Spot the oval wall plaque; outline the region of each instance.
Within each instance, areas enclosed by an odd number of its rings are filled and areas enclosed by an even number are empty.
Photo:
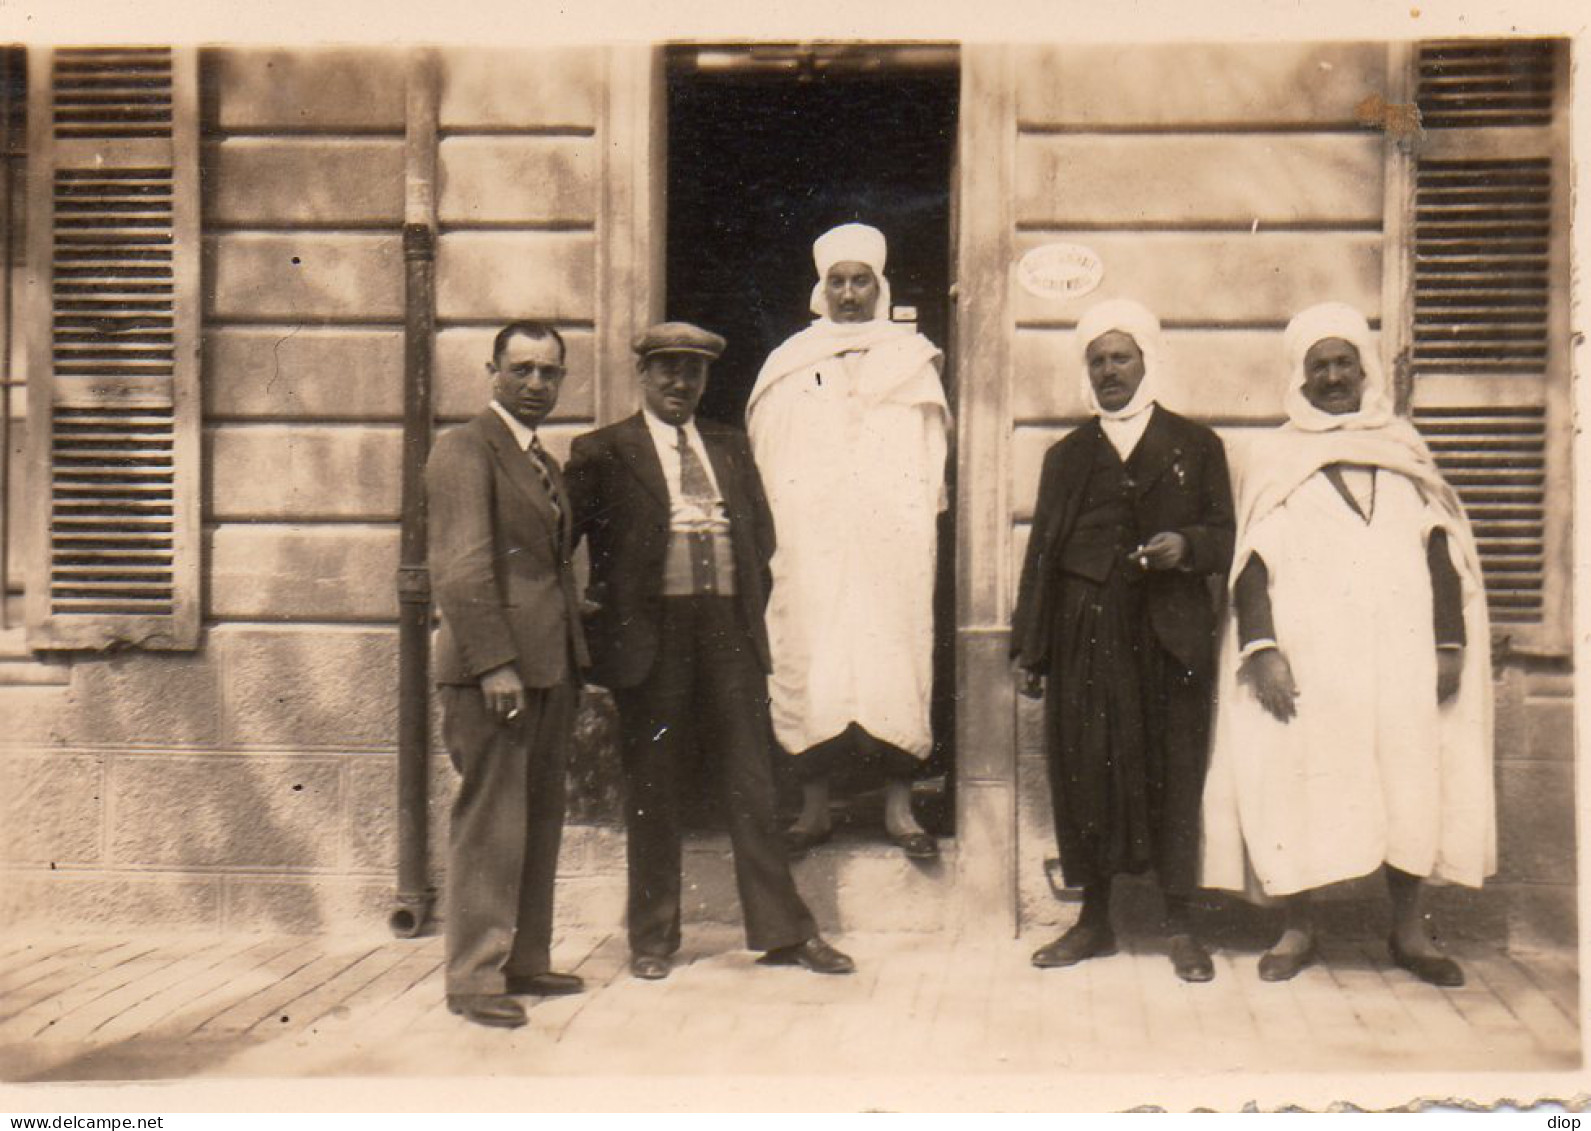
[[[1041,298],[1066,299],[1087,295],[1099,286],[1103,273],[1103,265],[1099,257],[1092,249],[1079,244],[1056,242],[1034,247],[1024,255],[1018,265],[1018,280],[1026,291]]]

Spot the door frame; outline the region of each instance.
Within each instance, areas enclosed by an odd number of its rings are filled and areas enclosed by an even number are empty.
[[[1019,931],[1016,700],[1009,658],[1012,597],[1011,380],[1012,324],[1009,301],[1016,122],[1015,88],[1008,47],[966,44],[961,53],[961,95],[953,189],[954,358],[959,383],[956,457],[958,462],[957,621],[957,870],[959,914],[965,932],[1011,938]]]
[[[897,45],[881,44],[714,46],[729,61],[740,50],[762,67],[798,67],[836,58],[865,59],[884,51],[903,61],[951,57],[961,77],[954,162],[951,177],[950,315],[947,348],[956,382],[955,741],[956,850],[953,859],[953,918],[962,932],[1009,938],[1018,931],[1015,694],[1008,660],[1012,587],[1010,358],[1013,332],[1008,301],[1012,239],[1011,200],[1016,134],[1015,88],[1007,47],[974,45]],[[662,315],[667,206],[666,47],[614,46],[610,50],[605,109],[601,123],[603,193],[598,217],[596,422],[608,424],[634,411],[638,403],[630,344],[637,331]]]

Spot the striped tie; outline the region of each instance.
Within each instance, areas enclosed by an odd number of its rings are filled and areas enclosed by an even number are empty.
[[[561,525],[563,514],[563,501],[551,475],[552,459],[540,442],[538,436],[533,432],[527,452],[532,456],[532,462],[558,519],[561,540]]]

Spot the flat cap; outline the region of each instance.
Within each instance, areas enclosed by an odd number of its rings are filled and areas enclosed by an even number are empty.
[[[704,355],[711,359],[717,359],[723,352],[727,344],[726,340],[721,336],[686,322],[666,322],[651,326],[636,337],[633,343],[633,350],[642,358],[655,353],[691,353]]]

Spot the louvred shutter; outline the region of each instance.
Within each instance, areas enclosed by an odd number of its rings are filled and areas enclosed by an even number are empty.
[[[1406,353],[1414,381],[1413,414],[1445,474],[1464,500],[1479,541],[1494,629],[1517,646],[1555,650],[1568,646],[1568,569],[1567,252],[1563,50],[1553,41],[1421,43],[1416,55],[1415,87],[1424,130],[1413,156],[1411,215],[1405,227],[1410,255]]]
[[[37,648],[191,648],[197,643],[200,616],[199,411],[198,394],[199,244],[196,52],[140,47],[38,50],[30,61],[29,386],[30,468],[46,485],[37,492],[27,597],[29,644]]]

